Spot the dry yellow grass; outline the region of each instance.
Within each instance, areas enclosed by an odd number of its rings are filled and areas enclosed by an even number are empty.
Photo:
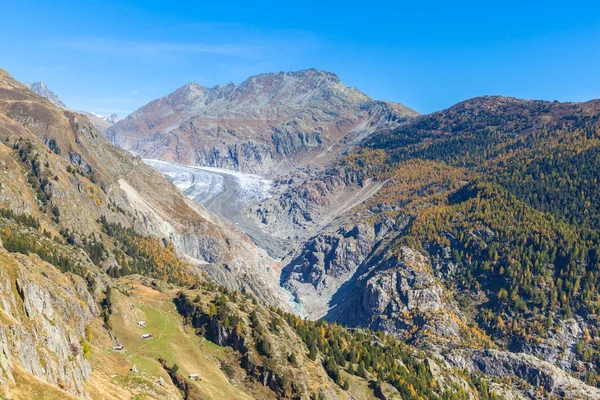
[[[76,397],[70,395],[56,387],[48,384],[36,378],[22,369],[21,367],[17,366],[13,369],[13,375],[15,379],[15,385],[11,389],[11,399],[16,400],[29,400],[33,399],[40,400],[76,400]]]
[[[132,376],[130,369],[133,364],[138,368],[138,375],[155,381],[160,377],[170,383],[169,377],[157,361],[158,357],[167,360],[169,365],[177,363],[182,374],[199,373],[201,380],[193,382],[207,399],[233,399],[248,400],[252,398],[244,393],[244,389],[231,384],[218,366],[220,357],[233,357],[233,351],[202,340],[191,330],[184,330],[180,316],[175,309],[170,296],[142,285],[137,282],[125,280],[132,288],[128,297],[118,292],[113,296],[114,310],[111,320],[115,336],[126,347],[122,353],[115,353],[107,347],[98,359],[103,364],[98,366],[108,375],[116,375],[123,378]],[[139,339],[142,333],[150,333],[154,336],[148,340]],[[148,327],[142,328],[137,326],[137,320],[145,320]],[[122,378],[119,382],[125,382]]]

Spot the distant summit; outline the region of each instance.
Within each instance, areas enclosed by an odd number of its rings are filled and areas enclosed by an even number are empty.
[[[121,120],[121,119],[118,115],[114,113],[103,115],[94,112],[78,111],[86,115],[95,126],[98,130],[103,131],[111,127],[115,123]]]
[[[123,118],[119,117],[116,113],[106,114],[108,115],[103,115],[93,112],[88,113],[91,114],[97,118],[112,124],[114,124],[121,120]]]
[[[24,83],[29,89],[39,95],[48,99],[52,103],[58,107],[64,109],[69,109],[58,97],[53,91],[49,89],[45,83],[40,81],[40,82],[29,83],[25,82]]]
[[[31,91],[47,99],[59,108],[67,110],[69,109],[60,99],[45,83],[40,81],[40,82],[29,83],[25,82],[24,83]],[[110,127],[121,119],[117,114],[113,113],[106,115],[101,115],[94,112],[82,111],[73,110],[86,115],[98,130],[103,131]]]

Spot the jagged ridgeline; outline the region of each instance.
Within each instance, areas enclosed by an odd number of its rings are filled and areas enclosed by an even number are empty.
[[[221,167],[256,173],[282,173],[300,166],[325,163],[334,159],[377,129],[397,126],[418,113],[405,106],[390,102],[374,100],[358,90],[344,84],[335,73],[313,69],[294,72],[267,73],[251,77],[239,85],[232,83],[209,88],[193,83],[183,86],[165,97],[152,101],[105,131],[111,141],[144,157],[176,162],[181,164]]]

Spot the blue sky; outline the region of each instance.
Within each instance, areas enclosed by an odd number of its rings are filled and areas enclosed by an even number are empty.
[[[342,2],[310,1],[299,2],[107,1],[54,1],[0,0],[2,19],[0,26],[0,66],[21,81],[45,81],[69,107],[102,113],[115,112],[125,115],[150,101],[192,81],[209,86],[232,81],[239,83],[249,76],[264,72],[297,70],[314,67],[336,72],[347,85],[354,86],[375,98],[400,102],[424,113],[446,108],[459,101],[479,95],[498,94],[531,99],[582,101],[600,97],[600,6],[594,2],[502,1],[490,6],[481,1],[375,2]]]

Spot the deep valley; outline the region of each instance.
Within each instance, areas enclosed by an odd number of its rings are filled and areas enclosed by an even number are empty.
[[[260,74],[241,83],[208,87],[191,83],[144,106],[124,119],[98,120],[67,108],[44,84],[23,85],[0,69],[0,392],[5,398],[158,399],[537,399],[541,398],[600,399],[600,245],[597,183],[600,161],[600,101],[562,103],[489,96],[470,99],[438,112],[421,115],[400,104],[376,100],[345,84],[333,73],[312,69],[297,72]]]

